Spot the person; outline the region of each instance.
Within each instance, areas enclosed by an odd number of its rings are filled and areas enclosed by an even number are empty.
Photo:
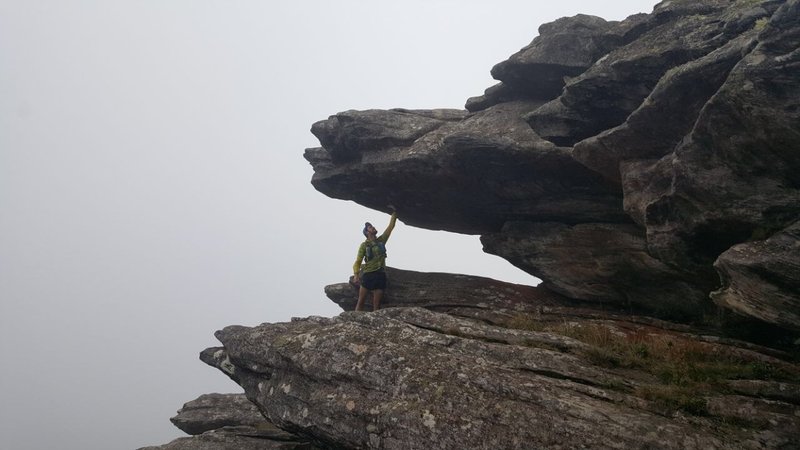
[[[385,245],[394,229],[397,215],[394,206],[388,206],[392,212],[389,224],[383,234],[377,237],[377,230],[367,221],[362,231],[366,240],[359,245],[356,261],[353,265],[354,279],[360,281],[358,293],[358,299],[355,310],[361,311],[368,293],[372,292],[372,300],[373,312],[378,310],[387,285],[387,280],[385,271],[386,249]],[[359,279],[359,274],[363,270],[363,273]]]

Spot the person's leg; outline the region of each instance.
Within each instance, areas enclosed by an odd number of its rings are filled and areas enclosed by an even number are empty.
[[[359,289],[358,298],[358,300],[355,309],[357,311],[361,311],[363,308],[366,296],[368,292],[368,291],[362,284]]]
[[[383,296],[383,290],[374,290],[373,293],[373,297],[372,301],[373,305],[373,311],[377,311],[379,308],[381,300]]]

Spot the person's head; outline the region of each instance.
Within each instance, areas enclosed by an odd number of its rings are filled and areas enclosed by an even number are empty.
[[[365,237],[370,237],[370,235],[374,236],[377,234],[377,230],[373,227],[371,223],[367,222],[366,222],[362,231]]]

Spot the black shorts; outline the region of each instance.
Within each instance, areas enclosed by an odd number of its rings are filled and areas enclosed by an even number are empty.
[[[382,290],[386,289],[387,282],[386,273],[382,270],[377,271],[364,273],[362,276],[361,284],[365,289],[372,290]]]

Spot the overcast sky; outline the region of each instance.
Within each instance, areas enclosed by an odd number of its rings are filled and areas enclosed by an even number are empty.
[[[494,84],[488,70],[534,39],[539,24],[583,12],[616,21],[636,12],[651,12],[654,1],[415,0],[397,1],[95,0],[0,0],[0,346],[0,449],[128,449],[166,443],[182,434],[168,420],[182,404],[208,392],[241,392],[236,384],[198,360],[199,351],[218,344],[212,332],[228,325],[286,321],[295,316],[334,316],[341,311],[323,295],[323,285],[347,281],[365,220],[383,230],[387,215],[321,195],[309,183],[313,170],[302,156],[304,148],[320,145],[309,131],[311,123],[347,109],[394,108],[462,108],[466,100]],[[477,237],[419,230],[399,223],[389,244],[389,265],[406,269],[467,273],[527,284],[538,282],[500,259],[483,253]]]

